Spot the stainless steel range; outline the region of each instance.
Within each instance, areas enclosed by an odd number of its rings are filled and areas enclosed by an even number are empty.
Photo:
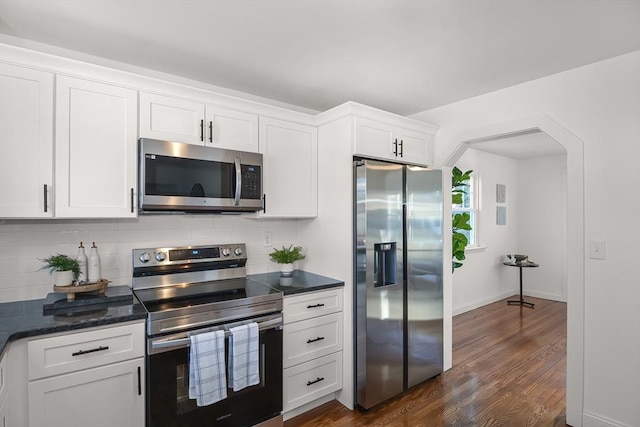
[[[246,248],[244,244],[133,249],[133,293],[147,311],[147,426],[229,426],[282,425],[282,294],[268,286],[246,279]],[[224,330],[227,337],[229,328],[253,322],[259,325],[260,383],[237,392],[229,388],[227,398],[208,406],[197,406],[195,400],[189,399],[189,348],[191,335],[217,330]]]

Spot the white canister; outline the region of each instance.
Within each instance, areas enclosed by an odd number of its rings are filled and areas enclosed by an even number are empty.
[[[100,280],[101,276],[101,271],[100,258],[97,252],[97,248],[94,241],[91,248],[91,252],[88,261],[88,278],[89,282],[96,282]]]

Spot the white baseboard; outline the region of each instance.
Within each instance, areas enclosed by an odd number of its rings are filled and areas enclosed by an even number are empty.
[[[454,316],[470,311],[483,306],[493,303],[514,295],[514,291],[512,290],[506,292],[476,301],[471,304],[464,306],[458,307],[454,307],[453,312]]]
[[[544,299],[561,302],[565,302],[566,304],[566,298],[562,298],[561,295],[542,292],[528,290],[522,293],[524,294],[524,295],[533,297],[538,298]]]
[[[587,411],[583,411],[583,420],[582,427],[633,427],[628,424],[624,424],[619,422],[600,415],[594,414]]]
[[[335,399],[335,392],[320,398],[301,406],[288,411],[283,414],[284,421],[286,421],[313,409]]]

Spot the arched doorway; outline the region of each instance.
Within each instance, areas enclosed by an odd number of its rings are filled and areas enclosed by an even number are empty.
[[[583,142],[565,128],[546,115],[538,115],[468,130],[455,135],[451,142],[441,153],[434,163],[445,168],[451,168],[465,151],[474,144],[499,138],[510,137],[533,132],[542,132],[562,146],[567,154],[567,277],[567,389],[566,414],[567,423],[576,427],[582,425],[584,379],[583,375],[584,361],[584,169]],[[445,288],[444,296],[445,304],[445,319],[452,317],[452,275],[450,271],[444,276]],[[445,339],[452,339],[451,321],[445,323]],[[445,363],[451,363],[451,347],[445,346]],[[445,242],[445,252],[451,250],[449,242]]]

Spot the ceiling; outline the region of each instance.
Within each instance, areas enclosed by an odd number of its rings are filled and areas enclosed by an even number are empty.
[[[90,0],[0,0],[0,33],[7,39],[23,39],[167,73],[316,111],[323,111],[350,100],[404,115],[408,115],[640,49],[640,0],[475,0]]]
[[[491,139],[471,144],[470,148],[503,156],[518,160],[566,154],[566,149],[545,133],[540,131],[533,131],[511,136]]]

